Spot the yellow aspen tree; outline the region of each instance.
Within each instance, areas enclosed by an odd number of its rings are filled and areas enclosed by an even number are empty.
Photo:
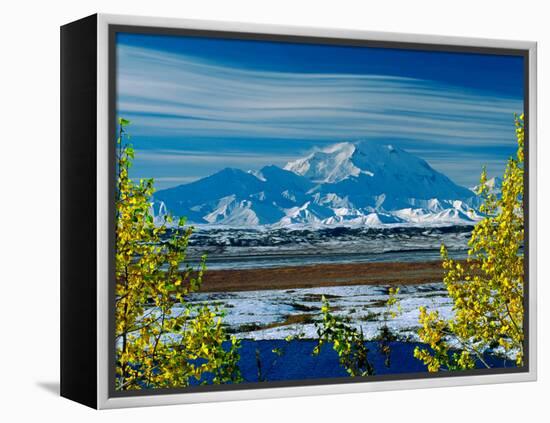
[[[444,281],[449,295],[453,302],[454,317],[448,321],[441,319],[437,311],[429,311],[425,308],[420,309],[420,323],[419,338],[432,349],[416,347],[414,355],[428,366],[429,371],[469,369],[475,367],[476,360],[489,368],[483,354],[489,350],[499,350],[507,357],[515,357],[516,365],[523,366],[523,354],[524,334],[523,330],[524,302],[524,212],[523,208],[524,180],[524,116],[515,117],[517,145],[516,157],[508,159],[499,196],[488,187],[486,170],[482,172],[478,194],[484,199],[480,209],[486,216],[474,228],[469,242],[468,258],[463,263],[450,258],[447,249],[442,244],[441,251],[445,273]],[[454,343],[451,349],[451,339]]]
[[[239,343],[234,337],[229,338],[222,325],[222,316],[220,312],[205,305],[197,307],[185,301],[188,294],[199,290],[206,267],[204,256],[198,270],[185,262],[187,246],[193,231],[192,227],[185,226],[185,220],[181,219],[175,225],[169,216],[160,224],[154,222],[150,202],[154,191],[154,181],[150,179],[134,182],[129,176],[129,170],[135,155],[133,148],[123,141],[128,138],[126,131],[129,121],[120,118],[117,146],[116,235],[115,333],[116,339],[116,377],[115,386],[117,390],[185,387],[192,383],[228,383],[242,381],[237,363],[239,359]]]
[[[322,321],[315,324],[317,330],[318,342],[313,351],[313,355],[320,355],[321,347],[325,344],[331,344],[334,350],[338,355],[340,364],[351,377],[374,375],[374,368],[368,358],[369,349],[365,345],[366,341],[362,332],[350,325],[349,321],[341,317],[336,316],[330,312],[330,303],[323,294],[321,311],[322,317]]]

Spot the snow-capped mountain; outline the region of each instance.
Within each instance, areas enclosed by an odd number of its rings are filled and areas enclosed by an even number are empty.
[[[498,177],[494,177],[487,180],[484,185],[488,188],[489,193],[498,195],[501,191],[502,185],[502,179]],[[481,184],[479,184],[475,186],[469,189],[475,193],[479,192],[479,190],[481,186]]]
[[[358,147],[351,143],[344,142],[332,145],[327,148],[318,151],[298,160],[287,163],[284,169],[306,177],[314,182],[321,183],[334,183],[339,182],[351,176],[357,177],[362,173],[372,176],[374,175],[368,170],[363,170],[354,163],[354,155]]]
[[[410,199],[421,199],[425,200],[436,199],[463,199],[473,196],[468,189],[457,185],[444,175],[431,168],[427,162],[397,147],[366,142],[360,143],[339,143],[311,154],[305,158],[286,164],[285,169],[304,176],[313,182],[322,184],[320,192],[343,192],[354,197],[355,202],[369,202],[365,197],[377,196],[380,202],[376,204],[378,208],[385,203],[385,209],[393,209],[397,207],[410,205]],[[388,201],[395,204],[388,205]]]
[[[155,194],[155,201],[176,216],[186,216],[192,223],[240,226],[270,225],[283,226],[296,224],[381,226],[389,224],[440,225],[471,224],[480,218],[473,208],[479,201],[472,191],[456,184],[443,174],[433,169],[426,161],[397,147],[367,142],[354,143],[343,142],[315,151],[307,156],[288,163],[282,168],[272,165],[253,172],[227,168],[207,177],[191,183],[160,191]]]

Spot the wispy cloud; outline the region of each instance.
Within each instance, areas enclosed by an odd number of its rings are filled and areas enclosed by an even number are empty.
[[[118,111],[127,116],[139,115],[137,122],[140,133],[146,136],[173,136],[252,137],[329,140],[349,138],[390,137],[405,137],[425,142],[462,144],[466,142],[489,145],[499,144],[507,136],[513,113],[522,110],[522,100],[465,92],[452,86],[409,78],[346,74],[319,74],[246,70],[208,64],[184,56],[141,48],[122,45],[118,49],[119,76],[118,81]]]
[[[294,160],[297,156],[293,155],[284,155],[270,156],[260,152],[256,153],[221,152],[203,151],[167,150],[158,150],[148,151],[138,151],[139,159],[145,162],[174,163],[184,165],[190,163],[199,163],[204,162],[221,164],[228,167],[234,164],[242,165],[244,163],[249,163],[253,168],[259,162],[267,162],[269,163]]]
[[[480,163],[487,163],[490,171],[498,173],[505,163],[503,155],[482,154],[468,157],[444,152],[445,148],[464,147],[510,148],[514,113],[522,110],[522,99],[465,89],[439,82],[394,76],[335,73],[317,73],[281,72],[242,68],[202,60],[189,56],[122,44],[118,46],[117,113],[133,120],[132,133],[142,140],[149,140],[146,145],[137,145],[138,155],[135,170],[141,176],[154,176],[161,187],[186,183],[214,172],[224,167],[255,169],[267,164],[283,164],[306,152],[308,148],[334,142],[373,139],[403,140],[409,149],[417,147],[417,153],[459,183],[470,186],[479,173]],[[155,145],[156,140],[181,139],[173,149],[166,149],[166,145]],[[200,139],[219,140],[219,148],[212,148],[213,142],[200,146]],[[231,148],[232,140],[240,140],[239,148]],[[192,147],[184,140],[194,140]],[[428,152],[432,146],[437,153]]]

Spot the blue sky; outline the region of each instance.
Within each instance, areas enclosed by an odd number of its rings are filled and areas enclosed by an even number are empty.
[[[519,57],[490,55],[234,40],[176,36],[143,35],[119,33],[117,37],[117,114],[133,121],[129,129],[136,152],[136,160],[132,171],[134,177],[154,177],[159,189],[190,182],[209,175],[225,167],[253,170],[269,164],[283,165],[316,149],[336,142],[366,140],[397,145],[425,159],[435,168],[465,186],[476,185],[482,165],[486,165],[491,176],[501,174],[507,158],[515,152],[513,113],[523,111],[523,59]]]

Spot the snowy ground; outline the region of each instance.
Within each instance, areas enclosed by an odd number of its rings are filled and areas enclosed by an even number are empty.
[[[373,286],[360,285],[356,286],[312,288],[307,289],[273,290],[240,292],[200,293],[191,295],[190,301],[196,304],[205,302],[211,305],[217,305],[225,310],[227,314],[224,319],[229,331],[242,339],[264,340],[269,339],[283,339],[289,335],[304,334],[305,338],[316,338],[315,322],[320,318],[321,296],[325,295],[334,309],[335,315],[348,317],[353,325],[362,328],[367,340],[376,339],[384,322],[389,286]],[[389,318],[387,325],[400,339],[413,341],[418,340],[417,332],[418,326],[418,307],[423,306],[438,310],[443,318],[452,316],[451,302],[442,283],[429,284],[402,286],[398,295],[402,308],[402,314],[394,319]]]

